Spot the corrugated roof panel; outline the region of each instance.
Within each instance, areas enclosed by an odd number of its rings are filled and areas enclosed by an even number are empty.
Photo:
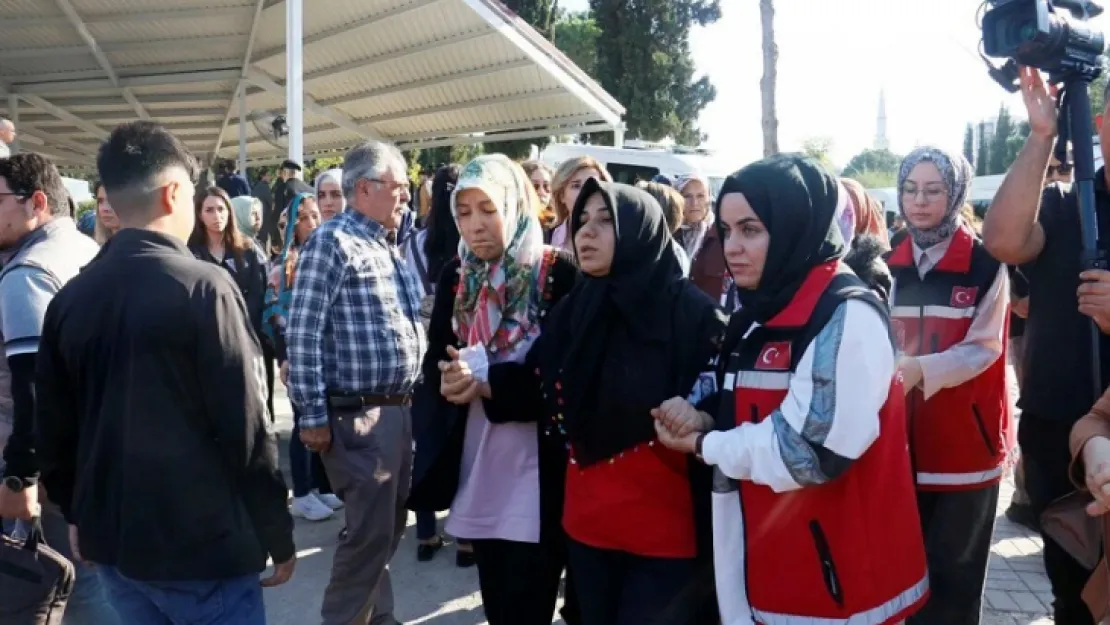
[[[526,126],[533,125],[542,125],[542,120],[584,113],[588,113],[577,99],[569,95],[557,95],[547,97],[515,102],[484,104],[480,106],[466,106],[443,112],[424,114],[386,122],[372,123],[374,128],[389,136],[402,136],[450,130],[458,128],[495,128],[514,125]]]
[[[225,61],[228,66],[241,66],[246,40],[245,35],[240,42],[226,42],[208,43],[201,39],[178,38],[167,40],[157,47],[150,47],[139,50],[114,51],[107,54],[114,68],[148,68],[156,71],[158,65],[167,64],[209,61]]]
[[[4,67],[6,75],[16,81],[25,80],[31,77],[66,74],[78,79],[86,77],[79,72],[101,72],[100,68],[92,54],[47,56],[33,58],[22,58],[5,61],[0,51],[0,66]]]
[[[0,15],[4,16],[0,21],[0,36],[2,40],[0,44],[0,49],[6,49],[17,50],[25,48],[41,48],[53,46],[79,45],[83,44],[76,32],[71,28],[60,28],[48,25],[31,25],[5,28],[1,25],[8,20],[7,14],[0,9]]]

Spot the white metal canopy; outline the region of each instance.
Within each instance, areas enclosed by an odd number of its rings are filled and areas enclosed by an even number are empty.
[[[292,137],[288,151],[269,144],[247,120],[240,139],[240,119],[258,111],[286,112],[286,65],[296,67],[296,50],[287,60],[287,34],[302,43],[303,119],[303,148],[306,155],[342,150],[365,137],[393,141],[404,149],[490,140],[474,133],[505,133],[497,138],[516,139],[607,130],[621,134],[623,107],[541,36],[495,0],[288,0],[215,0],[0,0],[0,97],[0,110],[16,122],[25,149],[40,151],[70,165],[92,165],[98,145],[116,124],[144,117],[164,123],[205,161],[244,154],[251,163],[277,162],[296,151]],[[303,5],[303,19],[286,20]]]

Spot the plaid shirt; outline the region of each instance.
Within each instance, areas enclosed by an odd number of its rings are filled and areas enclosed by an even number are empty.
[[[409,393],[419,374],[427,340],[420,320],[420,286],[388,232],[379,224],[349,208],[335,218],[320,226],[303,246],[296,273],[286,335],[290,365],[291,394],[301,413],[299,427],[308,429],[327,425],[327,392]]]

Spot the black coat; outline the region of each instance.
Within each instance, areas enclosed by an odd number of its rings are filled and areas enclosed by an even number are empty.
[[[468,407],[448,403],[439,392],[441,375],[437,363],[447,359],[446,346],[464,347],[452,330],[452,318],[460,261],[454,258],[440,273],[428,331],[428,349],[422,367],[422,379],[413,392],[412,420],[416,449],[408,508],[414,510],[444,510],[449,508],[458,488]],[[490,366],[489,379],[494,398],[484,401],[487,418],[493,423],[515,421],[526,418],[539,421],[541,410],[520,409],[532,403],[521,403],[512,390],[518,384],[538,388],[536,377],[520,363],[505,363]],[[550,519],[553,505],[557,505],[559,513],[553,517],[558,528],[562,505],[563,481],[567,459],[565,444],[547,445],[538,428],[540,447],[541,533]],[[572,289],[577,276],[577,268],[567,252],[559,252],[550,270],[543,297],[548,310]]]

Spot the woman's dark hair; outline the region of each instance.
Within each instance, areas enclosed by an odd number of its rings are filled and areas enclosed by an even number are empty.
[[[431,194],[431,207],[427,216],[427,234],[424,244],[424,251],[427,261],[428,279],[434,283],[438,280],[440,272],[447,263],[457,256],[460,237],[455,220],[451,212],[451,197],[459,176],[460,168],[456,163],[439,167],[433,178]]]
[[[210,186],[203,193],[197,195],[195,203],[195,224],[194,229],[188,240],[188,245],[200,249],[204,249],[208,247],[207,229],[201,218],[205,199],[209,197],[220,198],[226,209],[229,216],[222,235],[223,244],[234,256],[236,267],[243,267],[244,253],[251,249],[251,242],[244,237],[238,229],[234,210],[228,195],[222,188],[215,186]]]

